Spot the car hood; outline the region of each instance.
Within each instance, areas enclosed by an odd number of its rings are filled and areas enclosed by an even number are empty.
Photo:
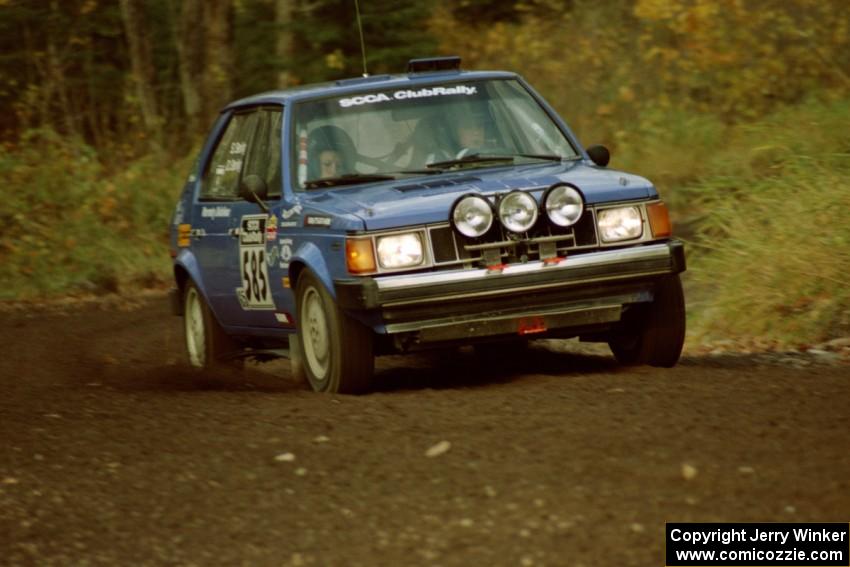
[[[534,190],[538,200],[544,189],[556,183],[570,183],[581,190],[588,204],[644,199],[657,196],[656,190],[647,179],[615,170],[605,169],[578,162],[552,164],[537,164],[507,168],[470,169],[425,177],[411,178],[345,188],[337,188],[309,194],[306,200],[313,206],[330,214],[352,214],[362,219],[367,230],[387,229],[418,224],[428,224],[448,221],[449,211],[455,200],[467,193],[493,194],[518,189]]]

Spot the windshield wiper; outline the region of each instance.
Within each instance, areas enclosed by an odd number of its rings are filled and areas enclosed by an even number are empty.
[[[393,175],[385,174],[369,174],[357,173],[355,174],[348,174],[337,177],[320,178],[306,181],[304,183],[305,188],[321,188],[364,183],[382,181],[393,180],[397,178]]]
[[[441,168],[469,164],[487,162],[510,162],[514,161],[514,156],[494,155],[490,155],[474,153],[472,154],[468,154],[461,158],[430,163],[426,164],[426,168]]]
[[[395,171],[393,173],[399,174],[420,175],[431,175],[436,174],[443,173],[443,170],[436,168],[432,168],[430,169],[411,169]],[[430,167],[434,164],[429,164],[425,167]]]
[[[555,154],[545,154],[523,153],[514,154],[514,156],[519,157],[538,159],[552,161],[572,161],[580,159],[580,156],[574,156],[566,157]]]

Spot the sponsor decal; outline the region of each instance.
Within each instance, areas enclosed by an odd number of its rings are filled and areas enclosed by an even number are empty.
[[[280,228],[290,228],[298,226],[298,225],[297,221],[282,221],[278,224]]]
[[[331,218],[326,216],[308,215],[305,219],[304,226],[312,226],[329,227],[331,224]]]
[[[443,96],[461,95],[468,96],[473,95],[477,93],[477,87],[473,86],[459,85],[449,87],[432,87],[415,90],[408,89],[395,91],[390,93],[373,93],[351,97],[342,98],[338,102],[340,107],[345,108],[356,106],[386,102],[394,100],[402,100]]]
[[[275,215],[270,215],[267,222],[266,229],[266,240],[270,242],[275,241],[277,238],[278,225],[277,218]]]
[[[240,234],[239,256],[242,287],[235,289],[238,299],[243,309],[250,310],[270,310],[275,308],[271,294],[266,248],[266,228],[268,219],[267,215],[247,215],[240,218]]]
[[[265,230],[267,219],[266,215],[248,215],[241,218],[240,239],[240,245],[265,245],[266,239],[266,235]]]
[[[208,207],[204,206],[206,207],[202,207],[201,213],[201,217],[204,218],[214,219],[221,218],[229,218],[231,214],[231,208],[226,206],[216,206]]]
[[[284,312],[278,312],[274,314],[276,319],[280,324],[290,326],[294,324],[294,320],[292,316],[288,313]]]
[[[244,155],[246,151],[247,147],[247,142],[232,142],[230,148],[230,155]]]
[[[281,239],[279,249],[279,255],[280,261],[279,266],[282,270],[288,268],[292,256],[293,240],[288,238],[286,239]]]
[[[281,212],[281,218],[285,220],[286,219],[290,219],[296,215],[300,215],[303,209],[303,207],[299,204],[297,204],[290,208],[291,209],[286,209]]]
[[[279,249],[273,245],[268,251],[266,260],[269,267],[274,267],[277,262],[279,258]]]

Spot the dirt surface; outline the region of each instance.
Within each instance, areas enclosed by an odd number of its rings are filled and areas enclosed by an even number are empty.
[[[312,394],[291,379],[286,362],[250,367],[240,374],[199,375],[182,364],[181,319],[170,316],[162,295],[130,303],[112,302],[37,311],[22,309],[0,312],[0,565],[636,565],[663,566],[664,521],[850,521],[850,403],[850,365],[786,364],[759,357],[691,357],[672,370],[616,368],[610,356],[571,352],[573,342],[549,341],[534,346],[525,361],[481,363],[470,350],[378,359],[378,392],[361,398]]]

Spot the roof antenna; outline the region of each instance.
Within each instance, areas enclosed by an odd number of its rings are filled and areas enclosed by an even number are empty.
[[[359,1],[355,0],[356,13],[357,17],[357,21],[360,38],[361,49],[363,66],[363,77],[368,77],[369,75],[367,70],[366,55],[365,45],[361,20],[359,5]]]

